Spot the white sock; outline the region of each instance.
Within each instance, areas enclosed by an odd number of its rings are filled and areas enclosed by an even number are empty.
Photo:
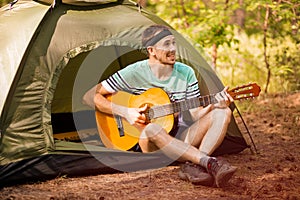
[[[207,169],[208,162],[211,157],[209,156],[204,156],[200,158],[200,160],[199,164],[206,169]]]

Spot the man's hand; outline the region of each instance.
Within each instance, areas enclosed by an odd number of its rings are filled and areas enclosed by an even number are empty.
[[[132,125],[144,126],[146,122],[146,117],[144,113],[147,110],[148,106],[146,105],[142,106],[144,107],[136,108],[128,108],[127,110],[127,114],[125,115],[124,116],[127,121]]]
[[[225,108],[229,106],[231,102],[235,101],[233,99],[227,92],[229,88],[228,86],[226,87],[220,92],[215,95],[215,97],[218,102],[219,103],[214,104],[214,107],[219,108]]]

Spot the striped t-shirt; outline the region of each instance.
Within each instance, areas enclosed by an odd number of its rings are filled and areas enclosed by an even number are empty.
[[[157,87],[163,89],[167,93],[169,97],[171,102],[175,102],[200,96],[200,90],[199,92],[198,82],[194,72],[192,68],[182,63],[178,62],[175,63],[172,74],[167,80],[159,80],[152,72],[148,63],[148,60],[143,60],[132,64],[120,70],[102,82],[102,86],[108,91],[113,93],[119,91],[124,91],[128,92],[132,94],[140,94],[146,91],[147,89]]]

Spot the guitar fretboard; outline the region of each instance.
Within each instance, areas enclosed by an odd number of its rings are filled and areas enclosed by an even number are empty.
[[[149,120],[157,118],[176,113],[181,111],[185,111],[190,109],[195,108],[202,106],[206,106],[213,103],[217,103],[217,101],[215,97],[215,95],[209,95],[198,98],[194,98],[178,102],[170,103],[172,104],[158,105],[154,106],[149,109],[147,114],[146,115]]]

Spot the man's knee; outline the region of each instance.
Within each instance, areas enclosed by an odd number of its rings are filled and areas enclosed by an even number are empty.
[[[232,116],[232,112],[230,108],[228,107],[229,108],[225,108],[225,114],[226,118],[230,121],[227,122],[230,122]]]
[[[230,108],[224,108],[222,109],[215,109],[215,113],[214,111],[213,117],[214,119],[212,120],[220,120],[224,119],[225,122],[228,123],[230,122],[232,116],[232,112]]]

